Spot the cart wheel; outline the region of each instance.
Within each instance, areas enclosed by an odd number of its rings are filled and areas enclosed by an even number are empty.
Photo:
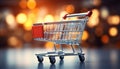
[[[43,58],[42,56],[37,56],[38,61],[41,63],[42,63],[44,59]]]
[[[49,56],[50,63],[53,64],[56,62],[55,57],[56,56]]]
[[[84,54],[79,54],[79,58],[81,62],[84,62],[85,59]]]
[[[64,56],[62,54],[59,58],[62,60],[64,59]]]

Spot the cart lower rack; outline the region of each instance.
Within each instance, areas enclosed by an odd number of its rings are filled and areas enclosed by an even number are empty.
[[[37,57],[39,62],[43,62],[43,57],[49,57],[51,65],[52,64],[54,64],[56,62],[55,57],[55,56],[59,56],[62,61],[64,58],[64,56],[73,55],[78,55],[81,62],[84,62],[85,58],[80,45],[83,31],[84,31],[85,26],[88,20],[89,16],[91,16],[92,12],[90,11],[89,11],[85,13],[73,14],[68,14],[63,17],[65,19],[71,17],[80,17],[80,19],[76,20],[63,21],[55,22],[39,23],[38,25],[38,23],[33,25],[32,30],[32,32],[34,40],[41,41],[49,41],[54,43],[54,47],[55,51],[53,52],[49,52],[40,54],[36,54]],[[62,44],[66,44],[70,45],[73,51],[73,53],[65,53],[63,50]],[[75,50],[73,46],[73,45],[77,45],[80,49],[80,51],[79,52],[75,52]],[[59,44],[61,48],[61,50],[59,51],[57,51],[56,46],[56,44]]]

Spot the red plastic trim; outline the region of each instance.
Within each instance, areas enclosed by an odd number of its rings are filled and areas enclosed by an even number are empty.
[[[66,19],[68,14],[67,14],[62,18],[65,19]]]
[[[92,15],[92,11],[89,11],[87,15],[88,16],[90,17]]]

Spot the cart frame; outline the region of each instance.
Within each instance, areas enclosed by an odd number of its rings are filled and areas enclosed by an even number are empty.
[[[78,55],[81,62],[84,62],[85,59],[84,54],[82,51],[82,49],[80,45],[83,32],[85,28],[86,23],[88,22],[88,18],[92,15],[92,11],[89,11],[84,13],[71,14],[67,14],[62,18],[64,19],[72,17],[80,17],[80,19],[76,20],[63,21],[55,22],[50,22],[33,24],[33,27],[37,27],[38,25],[40,28],[39,30],[37,29],[39,32],[37,32],[38,36],[33,38],[35,39],[33,40],[42,41],[47,41],[45,42],[49,41],[54,43],[54,50],[53,52],[49,52],[45,53],[36,54],[37,57],[39,62],[43,62],[43,57],[49,57],[51,65],[52,64],[54,64],[56,62],[55,57],[58,56],[59,56],[62,61],[64,58],[64,56]],[[71,46],[73,52],[71,53],[65,53],[63,50],[62,44],[65,44]],[[75,50],[73,46],[73,45],[77,45],[80,51],[79,52],[75,52]],[[60,50],[58,51],[56,47],[56,44],[59,44],[60,46]],[[34,28],[33,29],[33,36],[36,35],[34,31]],[[39,31],[40,30],[42,31]]]

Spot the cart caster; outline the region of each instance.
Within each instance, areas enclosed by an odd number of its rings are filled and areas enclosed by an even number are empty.
[[[58,57],[62,60],[64,59],[64,56],[62,55]]]
[[[50,63],[53,64],[56,62],[55,57],[56,56],[49,56]]]
[[[37,56],[38,61],[41,63],[42,63],[44,59],[43,58],[42,56]]]
[[[79,58],[81,62],[84,62],[85,59],[84,54],[79,54]]]

